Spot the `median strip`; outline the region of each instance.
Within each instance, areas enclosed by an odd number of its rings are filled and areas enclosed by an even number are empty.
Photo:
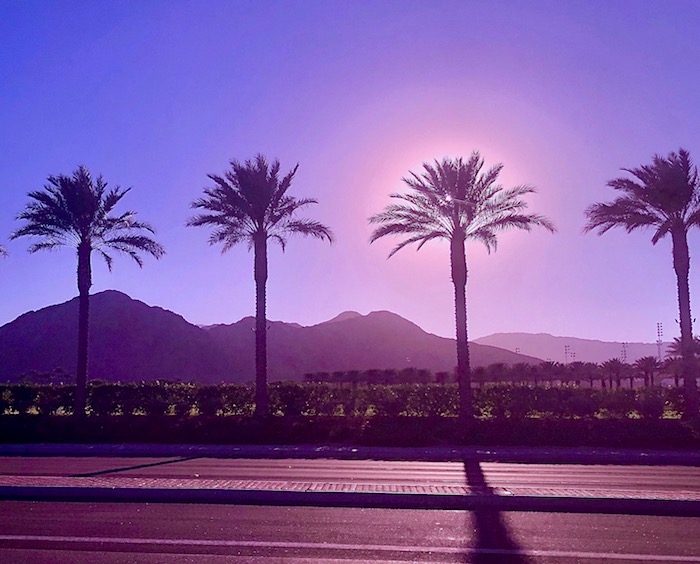
[[[458,509],[467,510],[487,508],[509,511],[551,511],[693,516],[700,516],[700,491],[645,491],[642,499],[638,491],[516,487],[500,488],[471,487],[467,485],[399,484],[346,482],[238,480],[197,478],[155,478],[111,476],[64,477],[56,476],[24,476],[2,475],[0,479],[0,499],[11,500],[92,501],[173,503],[192,503],[350,507],[371,507],[417,509]]]

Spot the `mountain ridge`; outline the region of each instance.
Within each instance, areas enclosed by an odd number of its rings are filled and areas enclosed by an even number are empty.
[[[175,312],[137,300],[115,289],[91,295],[91,322],[89,352],[89,378],[111,381],[169,380],[199,381],[207,383],[250,381],[254,379],[254,317],[245,317],[234,324],[221,324],[199,327]],[[392,312],[376,311],[363,316],[355,312],[344,312],[328,321],[310,326],[268,320],[268,380],[301,380],[306,373],[413,367],[437,372],[454,370],[456,341],[427,333],[416,324]],[[0,381],[15,381],[21,376],[32,372],[49,373],[59,368],[70,374],[74,373],[77,354],[77,319],[78,297],[68,301],[25,313],[0,328]],[[509,364],[520,362],[539,363],[540,359],[517,354],[491,346],[474,344],[471,347],[473,366],[502,362]]]
[[[547,333],[500,332],[475,339],[474,343],[485,344],[513,351],[517,349],[522,353],[557,362],[567,362],[577,361],[601,363],[613,358],[623,359],[631,363],[644,356],[659,356],[658,343],[607,341],[574,337],[558,336]],[[661,359],[667,355],[671,343],[664,341],[661,345]],[[568,355],[564,350],[568,345]]]

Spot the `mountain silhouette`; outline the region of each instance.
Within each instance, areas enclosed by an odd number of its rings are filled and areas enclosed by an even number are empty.
[[[110,381],[190,380],[213,383],[231,379],[229,363],[204,331],[172,312],[158,307],[151,307],[118,291],[109,290],[90,296],[89,378]],[[75,374],[77,355],[77,331],[78,297],[67,302],[26,313],[0,328],[0,381],[12,381],[32,371],[49,372],[59,368],[69,374]]]
[[[234,324],[197,327],[176,313],[135,300],[120,291],[108,290],[91,296],[89,378],[109,381],[176,380],[208,383],[253,381],[254,375],[254,317],[247,317]],[[414,367],[435,372],[454,370],[455,362],[455,342],[426,332],[413,323],[391,312],[379,311],[364,315],[354,312],[345,312],[326,322],[306,327],[293,323],[268,321],[268,380],[302,380],[305,373]],[[74,375],[76,365],[78,298],[67,302],[26,313],[0,328],[0,381],[14,381],[30,372],[46,373],[59,369]],[[473,366],[495,363],[540,362],[538,358],[523,356],[491,346],[474,344],[470,346]]]
[[[654,343],[635,343],[609,342],[569,337],[563,337],[542,333],[535,334],[525,333],[496,333],[475,340],[476,343],[498,347],[513,351],[517,349],[522,353],[557,362],[566,362],[564,347],[569,346],[569,362],[576,361],[602,363],[612,358],[622,359],[624,353],[629,364],[644,356],[658,356],[658,346]],[[663,359],[671,343],[662,343],[661,354]]]
[[[346,312],[328,321],[312,326],[300,327],[281,322],[268,322],[268,375],[270,380],[301,380],[306,373],[378,369],[400,369],[408,367],[450,372],[454,370],[456,360],[455,341],[427,333],[418,326],[396,314],[386,311],[377,311],[364,316],[354,312]],[[251,316],[234,324],[210,326],[207,330],[235,367],[237,379],[254,374],[254,359],[251,352],[254,346],[254,320]],[[500,362],[511,364],[520,362],[539,363],[540,359],[520,355],[491,346],[470,345],[473,367]]]

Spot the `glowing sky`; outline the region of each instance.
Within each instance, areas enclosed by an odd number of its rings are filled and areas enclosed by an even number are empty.
[[[123,202],[155,226],[168,254],[160,262],[148,258],[142,271],[124,256],[111,274],[96,261],[93,293],[113,287],[145,302],[176,311],[195,324],[230,323],[254,312],[252,257],[244,246],[224,255],[206,244],[207,231],[184,227],[190,204],[207,184],[206,173],[223,173],[230,158],[246,159],[258,152],[281,159],[284,170],[301,163],[292,193],[320,200],[309,214],[334,228],[337,244],[293,239],[284,255],[276,248],[269,254],[268,317],[309,325],[346,311],[391,310],[440,335],[453,336],[453,299],[446,243],[432,243],[417,253],[409,247],[388,261],[389,239],[370,245],[367,218],[383,208],[390,192],[403,190],[400,178],[426,161],[480,150],[489,163],[504,162],[504,184],[533,183],[539,192],[529,199],[532,210],[554,219],[560,232],[505,233],[492,256],[476,245],[468,248],[470,275],[468,290],[470,337],[502,331],[523,331],[624,341],[655,341],[657,322],[663,322],[667,340],[678,334],[676,291],[668,239],[652,247],[649,233],[583,235],[584,209],[593,202],[610,200],[614,192],[604,184],[624,167],[634,167],[683,146],[700,161],[700,3],[692,1],[489,2],[211,1],[77,2],[0,2],[0,237],[12,254],[0,262],[0,324],[26,312],[76,296],[74,250],[28,255],[26,241],[7,241],[28,191],[42,187],[48,174],[69,173],[82,163],[114,184],[135,187]],[[700,308],[700,235],[691,235],[691,289]]]

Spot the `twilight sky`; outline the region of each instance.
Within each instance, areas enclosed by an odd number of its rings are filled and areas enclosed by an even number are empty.
[[[173,310],[196,324],[230,323],[255,312],[251,253],[243,246],[224,255],[207,244],[208,231],[185,227],[190,204],[208,184],[207,173],[224,173],[231,158],[243,160],[259,152],[281,160],[284,171],[301,164],[291,193],[320,200],[307,214],[332,226],[338,240],[333,246],[314,240],[292,239],[286,253],[270,251],[268,318],[314,325],[344,311],[391,310],[442,336],[453,336],[453,301],[447,242],[431,243],[417,253],[411,247],[386,260],[394,241],[387,239],[370,246],[367,218],[389,202],[388,193],[404,190],[400,178],[426,161],[480,150],[489,164],[504,162],[503,184],[534,184],[539,192],[528,199],[531,210],[551,217],[560,232],[502,233],[497,252],[490,255],[474,243],[467,251],[470,270],[468,297],[470,337],[499,332],[522,331],[623,341],[655,341],[657,322],[663,322],[666,340],[678,335],[676,293],[669,239],[651,246],[651,232],[582,235],[585,207],[615,195],[605,184],[625,167],[635,167],[683,146],[700,161],[700,3],[693,1],[591,1],[587,2],[349,1],[35,1],[0,2],[0,239],[12,254],[0,262],[0,325],[23,313],[77,296],[75,250],[28,255],[28,241],[8,241],[28,191],[41,188],[49,174],[70,173],[82,163],[114,184],[134,187],[122,203],[155,226],[168,254],[158,262],[149,258],[141,271],[128,257],[119,257],[111,274],[95,256],[93,293],[114,287],[144,302]],[[694,307],[700,307],[700,261],[690,263]],[[691,256],[700,243],[700,232],[690,236]]]

